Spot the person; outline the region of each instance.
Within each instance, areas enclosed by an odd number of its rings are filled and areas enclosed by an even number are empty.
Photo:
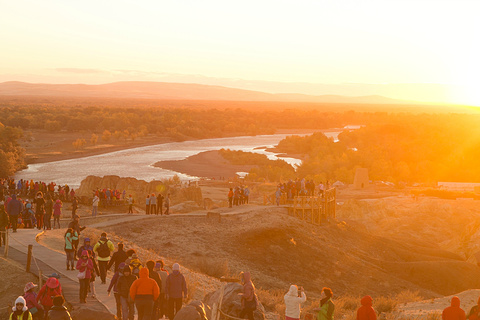
[[[13,194],[10,201],[8,202],[7,207],[7,212],[9,216],[12,227],[14,233],[17,232],[17,227],[18,219],[20,214],[23,210],[23,203],[17,199],[16,194]]]
[[[372,306],[373,299],[371,296],[367,295],[368,296],[364,296],[361,300],[361,305],[362,305],[357,311],[357,315],[356,320],[375,320],[377,319],[376,314]]]
[[[59,280],[54,277],[49,277],[44,286],[40,290],[37,296],[37,301],[43,306],[44,312],[44,317],[46,317],[49,310],[53,305],[52,297],[58,295],[62,295],[62,291]]]
[[[57,224],[58,224],[58,229],[60,229],[60,217],[62,212],[61,210],[63,205],[60,199],[57,199],[53,207],[54,225],[54,229]]]
[[[157,211],[156,202],[156,198],[155,194],[152,193],[150,197],[150,214],[154,215],[158,214]]]
[[[128,256],[124,250],[124,246],[123,242],[119,242],[117,245],[118,251],[114,252],[107,266],[107,270],[110,270],[111,266],[114,265],[114,272],[117,272],[119,267],[121,263],[123,263],[127,260]]]
[[[81,227],[79,223],[79,217],[77,214],[74,218],[74,220],[69,223],[68,228],[72,228],[77,234],[78,237],[80,237],[81,231],[82,231],[87,227]],[[79,239],[73,241],[73,245],[75,250],[76,253],[77,251],[78,246],[79,242]],[[79,256],[78,254],[77,257]]]
[[[247,205],[249,202],[249,197],[250,191],[247,185],[244,190],[244,200]]]
[[[122,262],[113,276],[108,287],[107,292],[109,296],[113,288],[113,290],[116,304],[116,312],[117,319],[122,319],[122,309],[119,292],[118,291],[118,281],[120,277],[121,277],[123,273],[123,269],[125,268],[126,264]]]
[[[300,320],[300,314],[301,304],[306,301],[306,296],[304,292],[303,287],[298,288],[296,285],[291,285],[288,292],[284,297],[285,305],[286,309],[285,310],[285,320]]]
[[[98,196],[95,194],[93,199],[92,202],[92,217],[96,217],[96,216],[98,213],[98,208],[99,200],[100,200]]]
[[[107,238],[107,233],[103,232],[100,239],[94,246],[93,251],[96,255],[100,272],[101,283],[106,285],[106,277],[107,267],[110,260],[111,253],[115,250],[113,243]]]
[[[77,258],[78,256],[79,258],[84,250],[91,251],[93,252],[93,248],[90,244],[90,238],[86,237],[85,239],[84,237],[84,244],[78,248],[77,254]],[[94,254],[92,257],[93,258],[95,258]]]
[[[45,199],[44,199],[42,191],[38,191],[35,198],[35,217],[37,221],[37,229],[39,229],[39,230],[43,228],[43,220],[45,212],[44,205],[45,207]]]
[[[146,210],[145,208],[146,215],[149,215],[150,213],[150,197],[148,194],[146,197],[145,206],[146,204]]]
[[[158,193],[157,198],[157,210],[156,214],[158,215],[160,212],[160,215],[163,215],[163,197],[161,193]]]
[[[149,271],[149,278],[154,279],[157,284],[159,288],[159,297],[161,293],[162,284],[162,281],[160,276],[159,273],[154,270],[155,266],[155,262],[152,260],[150,260],[146,262],[146,266]],[[159,310],[160,305],[159,304],[160,300],[158,297],[154,302],[154,304],[152,314],[152,319],[159,319],[158,314],[160,313]]]
[[[278,187],[275,193],[276,202],[277,206],[279,206],[282,193],[281,189],[279,188]]]
[[[75,249],[73,245],[73,240],[78,240],[78,236],[75,231],[71,228],[68,228],[65,234],[65,246],[66,258],[67,258],[66,262],[67,270],[75,270],[74,261],[75,263]]]
[[[67,309],[64,305],[65,299],[60,295],[53,297],[53,306],[48,313],[48,320],[72,320],[71,316]]]
[[[159,309],[158,318],[163,318],[163,317],[168,315],[167,311],[168,309],[167,303],[167,299],[165,297],[166,280],[169,274],[167,270],[165,269],[164,268],[164,264],[163,260],[157,260],[155,266],[155,270],[159,273],[161,280],[162,286],[160,289],[160,295],[158,299],[159,300],[158,305],[159,305]]]
[[[187,286],[185,278],[181,272],[180,274],[180,266],[178,263],[174,263],[172,267],[172,273],[166,278],[165,293],[166,298],[168,301],[168,305],[169,319],[174,319],[176,313],[182,308],[183,300],[182,298],[187,298]]]
[[[9,320],[32,320],[32,316],[26,305],[26,303],[25,299],[21,296],[20,296],[15,300],[15,305],[12,309],[13,312],[10,315]]]
[[[89,257],[92,259],[93,266],[94,270],[91,274],[90,283],[89,281],[89,286],[87,289],[87,291],[91,293],[93,299],[94,298],[96,297],[95,284],[96,276],[100,276],[100,272],[97,264],[95,258],[95,256],[92,250],[88,250]]]
[[[480,296],[479,298],[476,305],[473,306],[470,310],[466,318],[470,320],[476,320],[480,319]]]
[[[243,291],[241,294],[241,301],[242,309],[240,313],[240,318],[244,319],[246,314],[249,320],[254,320],[253,312],[257,309],[258,300],[255,291],[255,287],[251,280],[251,276],[250,272],[243,272],[241,278],[243,286]]]
[[[134,320],[134,303],[129,298],[130,293],[130,289],[133,283],[137,278],[137,277],[133,275],[129,266],[126,264],[122,271],[123,275],[119,279],[117,285],[117,290],[120,297],[121,304],[122,308],[122,320]]]
[[[454,296],[451,300],[451,305],[443,310],[442,315],[442,320],[465,320],[466,318],[465,312],[464,310],[460,308],[460,299],[456,296]]]
[[[324,287],[321,292],[320,299],[320,303],[319,308],[314,309],[314,311],[318,312],[317,315],[317,319],[320,320],[333,320],[334,310],[335,306],[331,299],[333,297],[333,293],[331,289],[326,287]]]
[[[228,191],[228,196],[229,208],[232,208],[233,200],[234,193],[233,192],[233,188],[230,188],[229,193]]]
[[[22,214],[22,218],[26,229],[27,228],[32,228],[34,227],[33,223],[34,217],[34,212],[32,208],[32,204],[30,203],[28,199],[25,201],[24,210]]]
[[[54,203],[53,202],[52,197],[49,193],[47,196],[47,199],[45,203],[45,207],[44,226],[44,230],[51,230],[51,220],[53,213],[53,207]]]
[[[139,277],[139,273],[143,266],[139,259],[138,258],[137,254],[135,252],[133,253],[132,253],[130,258],[126,260],[126,262],[131,268],[133,276],[134,275],[138,277]],[[128,253],[127,254],[128,256]]]
[[[73,220],[73,218],[76,214],[76,212],[78,208],[78,200],[76,196],[73,196],[72,199],[72,214],[71,216]],[[74,194],[74,190],[72,189],[73,194]]]
[[[170,214],[169,210],[170,206],[170,193],[168,193],[165,199],[165,215],[169,215]]]
[[[140,271],[140,277],[132,283],[129,293],[131,298],[134,302],[137,309],[138,315],[138,320],[150,320],[152,316],[154,301],[159,297],[160,290],[155,280],[149,278],[149,270],[146,268],[142,268]]]
[[[79,272],[78,277],[80,285],[79,295],[80,303],[86,303],[86,299],[91,276],[93,269],[93,263],[89,256],[88,251],[84,250],[81,255],[79,260],[77,262],[76,268]]]
[[[6,245],[6,234],[8,227],[10,224],[10,219],[8,215],[5,210],[4,203],[4,201],[0,201],[0,248],[2,245],[2,240],[4,245]]]
[[[33,320],[40,319],[38,320],[43,319],[44,312],[43,309],[42,305],[40,305],[37,301],[37,293],[33,290],[38,286],[33,283],[34,282],[30,282],[25,285],[24,292],[24,297],[26,302],[26,306],[32,315]]]
[[[128,210],[128,214],[133,214],[133,206],[134,200],[132,196],[133,195],[129,195],[128,199],[127,197]]]

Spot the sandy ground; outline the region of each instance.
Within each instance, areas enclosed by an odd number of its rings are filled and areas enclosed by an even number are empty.
[[[26,273],[24,267],[12,260],[3,258],[3,246],[2,249],[2,257],[0,257],[0,273],[2,280],[0,283],[0,319],[8,319],[8,317],[11,312],[11,307],[13,306],[14,302],[19,295],[23,295],[24,291],[24,287],[26,283],[31,282],[38,284],[38,279],[32,274]]]

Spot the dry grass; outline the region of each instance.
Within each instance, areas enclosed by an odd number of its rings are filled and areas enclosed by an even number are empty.
[[[226,260],[213,259],[208,257],[197,257],[189,261],[189,266],[198,271],[202,273],[213,277],[220,278],[223,276],[230,277],[231,273],[229,268],[228,261]]]

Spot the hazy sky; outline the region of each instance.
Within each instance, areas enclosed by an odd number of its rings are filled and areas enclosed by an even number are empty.
[[[480,105],[480,0],[379,0],[255,1],[197,0],[193,1],[61,0],[0,0],[0,81],[18,80],[32,82],[71,83],[103,83],[121,80],[141,80],[222,83],[222,79],[243,79],[241,86],[255,88],[256,80],[276,82],[295,82],[292,91],[314,94],[329,94],[321,90],[303,89],[298,83],[329,84],[442,84],[446,91],[443,97],[407,89],[389,94],[395,98],[465,103]]]

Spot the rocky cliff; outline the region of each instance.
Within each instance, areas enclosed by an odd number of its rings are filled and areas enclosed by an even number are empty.
[[[136,204],[142,204],[145,197],[149,194],[156,194],[160,193],[164,195],[170,193],[173,204],[185,201],[195,201],[199,206],[203,205],[203,201],[201,189],[199,187],[191,186],[185,187],[165,184],[161,181],[154,180],[150,182],[133,178],[122,178],[118,176],[106,176],[102,177],[94,176],[89,176],[83,180],[76,194],[81,197],[92,198],[93,192],[98,188],[102,189],[107,188],[120,190],[121,194],[125,190],[127,196],[131,194],[136,200]]]

